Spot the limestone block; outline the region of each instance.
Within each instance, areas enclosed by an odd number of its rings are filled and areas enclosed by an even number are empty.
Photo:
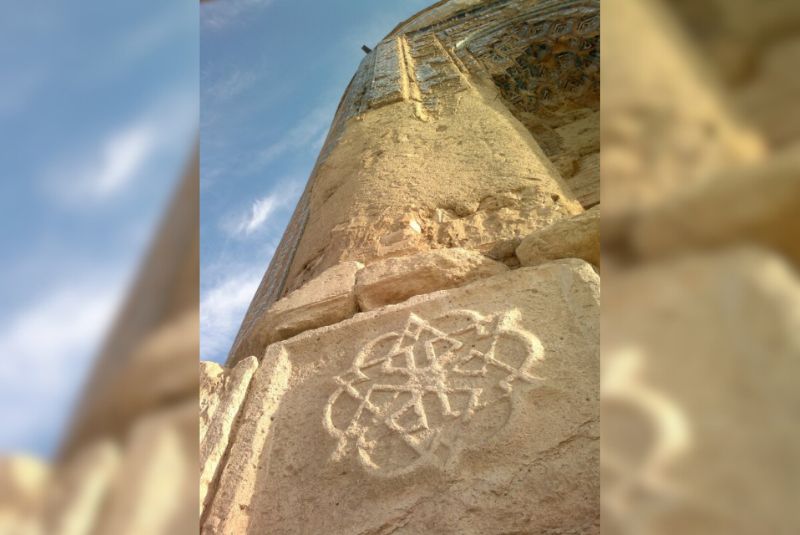
[[[89,445],[81,450],[59,471],[53,485],[49,488],[45,513],[45,532],[61,535],[90,535],[94,533],[102,510],[117,473],[120,462],[120,453],[118,448],[111,440]]]
[[[200,361],[199,409],[199,435],[200,443],[202,443],[204,437],[207,432],[208,426],[216,410],[219,400],[219,392],[224,376],[224,368],[217,363],[209,361]]]
[[[271,341],[285,339],[305,330],[335,323],[351,316],[357,311],[354,289],[356,273],[364,266],[360,263],[355,261],[341,263],[325,271],[302,287],[275,303],[268,312],[264,321],[268,326]]]
[[[241,350],[249,351],[260,356],[268,343],[288,338],[306,330],[332,324],[350,317],[358,311],[354,291],[356,273],[364,266],[356,261],[349,261],[335,265],[278,301],[264,314],[255,320],[248,337],[248,344],[237,353],[237,359],[246,356]]]
[[[796,497],[800,491],[800,428],[796,425],[800,396],[797,383],[800,372],[800,280],[784,260],[761,251],[743,250],[688,255],[615,274],[606,269],[604,281],[602,367],[603,533],[616,534],[702,533],[707,534],[792,533],[800,523]]]
[[[217,381],[204,381],[201,377],[200,408],[200,514],[202,512],[222,460],[228,447],[229,439],[233,430],[241,405],[246,396],[251,379],[258,365],[258,359],[252,356],[238,362],[235,366],[218,374],[212,363],[201,363],[202,369],[211,369]]]
[[[599,278],[590,265],[580,260],[570,259],[504,273],[458,288],[418,296],[401,304],[386,307],[270,345],[254,377],[237,434],[203,527],[204,534],[253,533],[597,533],[599,529]]]
[[[371,264],[359,272],[356,278],[356,294],[359,306],[362,311],[370,310],[389,304],[401,302],[413,296],[460,286],[477,279],[492,276],[507,270],[506,266],[476,252],[463,249],[455,248],[428,251],[408,256],[389,258]]]
[[[600,234],[599,230],[600,216],[599,205],[587,211],[574,217],[559,221],[550,226],[531,234],[522,240],[516,251],[517,256],[523,266],[529,266],[556,259],[565,258],[580,258],[595,265],[599,265],[600,259]]]
[[[800,156],[796,149],[778,155],[765,162],[739,169],[731,170],[669,199],[656,208],[642,215],[633,233],[634,246],[641,255],[652,258],[686,250],[727,245],[744,242],[757,243],[771,248],[791,258],[795,263],[800,264],[800,182]]]

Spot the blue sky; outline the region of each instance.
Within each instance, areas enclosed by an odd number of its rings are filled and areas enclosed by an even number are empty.
[[[190,2],[84,0],[78,3],[57,1],[23,2],[7,6],[0,18],[0,159],[3,169],[0,191],[2,270],[0,280],[0,453],[25,450],[47,457],[54,452],[98,346],[130,282],[188,156],[198,122],[198,6]]]
[[[340,98],[363,56],[362,43],[372,47],[400,22],[431,4],[432,0],[369,1],[365,0],[216,0],[201,6],[200,42],[201,128],[201,359],[223,362],[247,307],[264,272],[312,168]]]

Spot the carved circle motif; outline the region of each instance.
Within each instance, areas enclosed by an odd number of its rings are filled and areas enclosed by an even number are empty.
[[[338,385],[324,408],[323,425],[338,442],[331,459],[338,461],[353,453],[361,466],[370,473],[383,476],[396,476],[410,472],[424,465],[447,466],[466,445],[482,442],[495,435],[508,422],[515,399],[514,393],[519,385],[536,385],[542,380],[532,375],[531,367],[544,355],[541,343],[531,334],[515,328],[515,313],[484,316],[471,311],[461,310],[427,321],[411,313],[402,331],[383,334],[366,344],[357,354],[351,367],[333,380]]]

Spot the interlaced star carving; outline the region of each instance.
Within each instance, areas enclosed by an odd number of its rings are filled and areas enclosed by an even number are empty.
[[[386,333],[372,340],[360,350],[349,369],[333,379],[337,386],[325,407],[323,422],[327,430],[338,442],[332,459],[340,460],[354,450],[363,468],[378,475],[397,475],[409,472],[425,464],[441,465],[447,463],[473,435],[492,435],[507,422],[513,400],[512,395],[516,385],[540,383],[530,370],[543,353],[541,345],[536,337],[514,327],[515,314],[484,315],[464,310],[450,313],[428,322],[411,312],[402,331]],[[486,412],[486,418],[477,418]]]

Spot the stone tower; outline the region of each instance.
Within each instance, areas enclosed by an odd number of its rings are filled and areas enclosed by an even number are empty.
[[[599,2],[582,0],[445,0],[403,22],[365,56],[343,96],[310,179],[233,344],[226,368],[204,362],[201,377],[201,520],[203,533],[593,533],[599,531],[599,237]]]

